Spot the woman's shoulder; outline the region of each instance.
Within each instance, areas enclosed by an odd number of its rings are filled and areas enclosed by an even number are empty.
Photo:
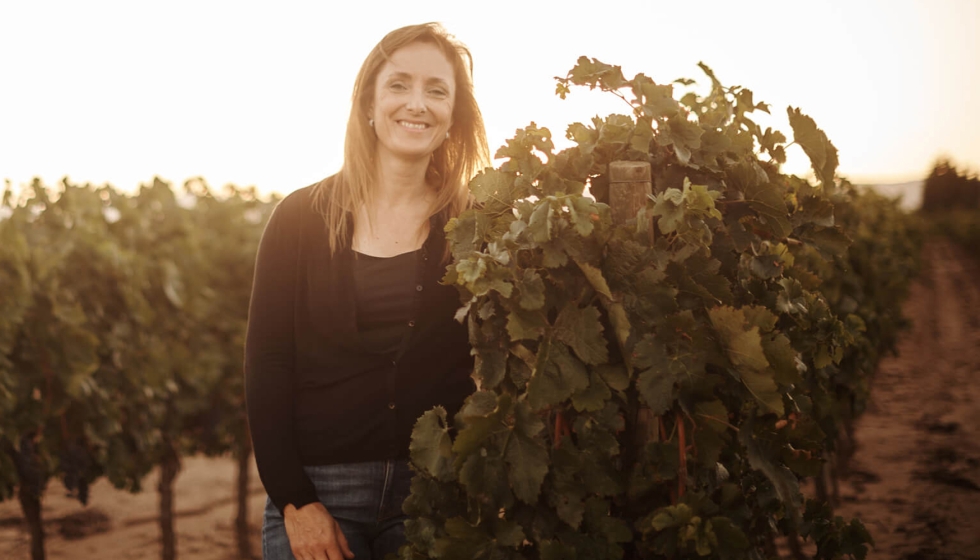
[[[296,216],[305,211],[312,211],[312,206],[313,196],[316,188],[322,183],[322,181],[295,190],[288,194],[277,203],[277,212],[292,216]]]

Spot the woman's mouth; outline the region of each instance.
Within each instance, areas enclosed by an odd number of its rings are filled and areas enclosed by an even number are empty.
[[[414,130],[426,130],[429,126],[428,124],[405,121],[397,121],[402,126]]]

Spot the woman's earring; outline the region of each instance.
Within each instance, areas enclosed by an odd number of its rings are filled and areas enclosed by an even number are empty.
[[[372,119],[368,119],[368,123],[371,128],[375,127],[374,126],[374,120]]]
[[[449,139],[450,135],[450,133],[451,132],[447,131],[445,137],[447,139]]]

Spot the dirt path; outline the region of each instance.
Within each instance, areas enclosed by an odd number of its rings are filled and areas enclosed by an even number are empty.
[[[870,405],[856,426],[856,448],[847,477],[841,482],[842,505],[837,512],[846,518],[860,516],[873,535],[878,547],[868,558],[886,560],[980,559],[980,267],[947,241],[929,241],[924,250],[924,271],[913,285],[904,312],[915,324],[899,339],[898,356],[884,358],[874,380]]]
[[[65,497],[64,487],[55,481],[50,484],[43,500],[47,558],[51,560],[158,560],[161,554],[156,472],[144,481],[144,492],[137,494],[116,490],[104,478],[92,487],[89,505],[83,508],[76,500]],[[238,558],[234,537],[235,506],[233,499],[237,464],[230,458],[211,459],[196,457],[184,460],[183,470],[177,479],[175,489],[177,552],[180,560],[232,560]],[[0,560],[28,560],[30,553],[29,536],[23,523],[19,503],[11,500],[0,504]],[[254,528],[252,534],[253,552],[260,555],[260,528],[265,496],[253,464],[249,504],[249,519]]]

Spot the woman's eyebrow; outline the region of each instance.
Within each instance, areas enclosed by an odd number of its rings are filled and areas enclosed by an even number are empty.
[[[405,79],[412,80],[415,76],[407,72],[401,71],[397,71],[392,73],[388,76],[387,81],[390,81],[396,79]],[[425,80],[426,83],[438,83],[444,85],[448,87],[448,82],[442,78],[436,77],[430,77]]]

